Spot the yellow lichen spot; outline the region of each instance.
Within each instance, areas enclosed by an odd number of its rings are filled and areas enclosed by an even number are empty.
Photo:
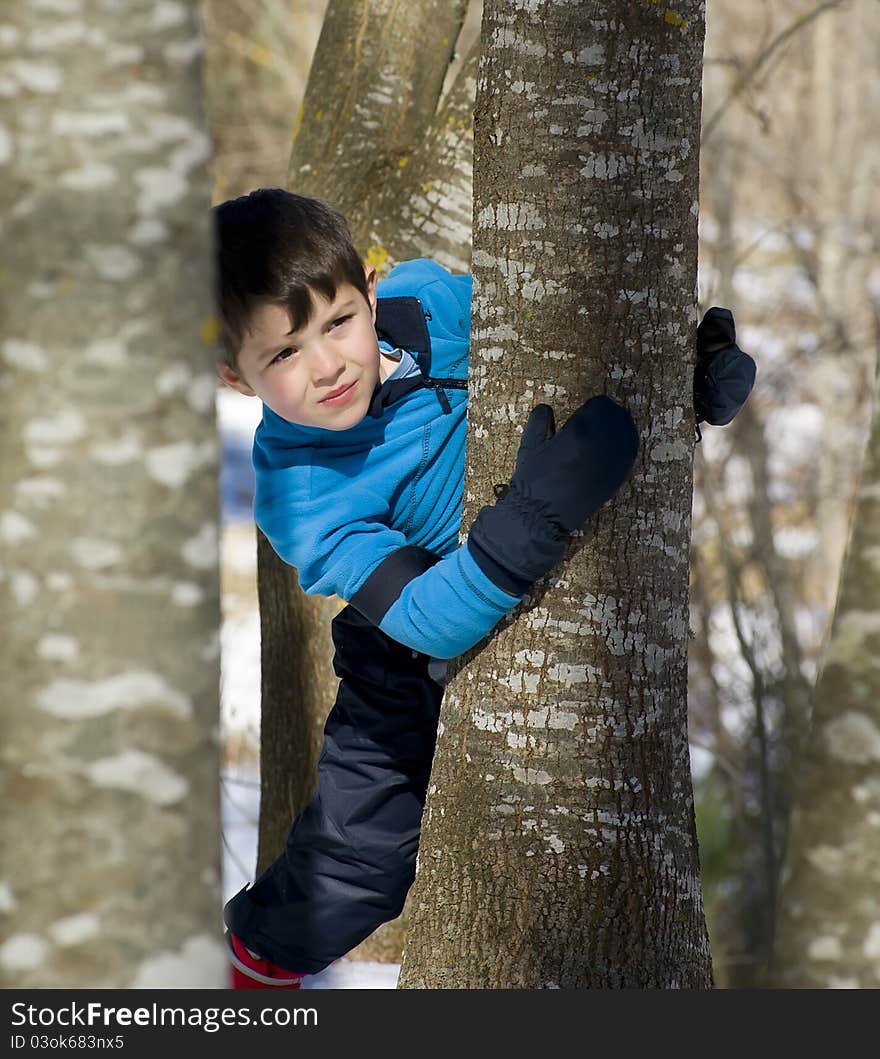
[[[378,269],[388,260],[388,250],[381,245],[375,244],[369,247],[365,259],[365,263]]]
[[[214,345],[218,342],[219,336],[219,324],[216,316],[212,315],[203,319],[200,325],[200,334],[201,340],[204,345]]]
[[[264,68],[272,66],[272,53],[265,47],[258,45],[252,45],[249,52],[249,57],[258,65]]]
[[[302,123],[304,112],[304,107],[301,101],[298,109],[294,124],[293,132],[291,137],[292,141],[295,141],[300,129]]]
[[[450,37],[446,36],[442,39],[442,44],[445,46],[449,44],[449,38]]]
[[[685,18],[678,13],[673,11],[667,11],[664,15],[664,21],[669,24],[675,26],[683,31],[687,26],[687,22]]]
[[[402,169],[408,165],[409,161],[409,156],[402,156],[398,161],[398,167]]]
[[[427,193],[431,190],[434,185],[430,181],[423,184],[422,187],[423,192]]]
[[[318,169],[316,168],[312,168],[311,171],[311,175],[316,176],[318,173]]]

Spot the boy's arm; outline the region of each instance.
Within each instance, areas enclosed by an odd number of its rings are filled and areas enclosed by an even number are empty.
[[[453,658],[478,643],[523,596],[530,584],[553,568],[564,556],[567,536],[617,491],[632,469],[638,447],[638,434],[629,412],[606,397],[595,397],[579,408],[557,434],[550,407],[537,405],[525,426],[511,481],[495,504],[482,508],[470,528],[466,542],[444,558],[408,543],[402,533],[387,527],[388,501],[368,490],[346,491],[347,521],[334,520],[326,505],[259,502],[257,521],[279,555],[297,568],[305,592],[341,596],[391,637],[423,653],[440,658]]]
[[[324,504],[306,501],[258,504],[257,521],[280,558],[297,568],[300,584],[306,594],[338,595],[393,638],[415,650],[437,657],[455,657],[482,639],[519,600],[526,589],[516,596],[493,583],[482,571],[465,544],[443,558],[423,547],[410,545],[402,533],[387,526],[389,512],[387,499],[367,489],[347,489],[345,521]]]
[[[693,396],[697,422],[705,421],[712,425],[725,425],[730,423],[744,405],[754,385],[756,374],[755,360],[737,346],[733,314],[727,309],[712,306],[706,313],[697,330],[697,361],[694,374]]]

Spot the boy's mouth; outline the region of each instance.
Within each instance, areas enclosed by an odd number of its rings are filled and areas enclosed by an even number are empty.
[[[348,393],[348,391],[354,387],[355,383],[354,382],[346,384],[333,391],[320,401],[320,403],[332,402]]]

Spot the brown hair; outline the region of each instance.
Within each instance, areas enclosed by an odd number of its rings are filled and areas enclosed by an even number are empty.
[[[228,365],[237,370],[237,358],[255,311],[264,304],[276,304],[288,309],[293,331],[308,323],[313,310],[312,291],[332,300],[341,284],[349,283],[368,298],[363,262],[352,242],[347,223],[339,212],[322,201],[293,194],[281,188],[262,188],[213,207],[217,268],[216,276],[217,302],[220,318],[220,337]]]

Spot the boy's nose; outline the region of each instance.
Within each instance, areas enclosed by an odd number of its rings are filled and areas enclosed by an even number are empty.
[[[312,351],[310,359],[313,378],[316,383],[332,381],[338,376],[340,371],[344,366],[344,361],[339,350],[334,348],[330,343],[320,343]]]

